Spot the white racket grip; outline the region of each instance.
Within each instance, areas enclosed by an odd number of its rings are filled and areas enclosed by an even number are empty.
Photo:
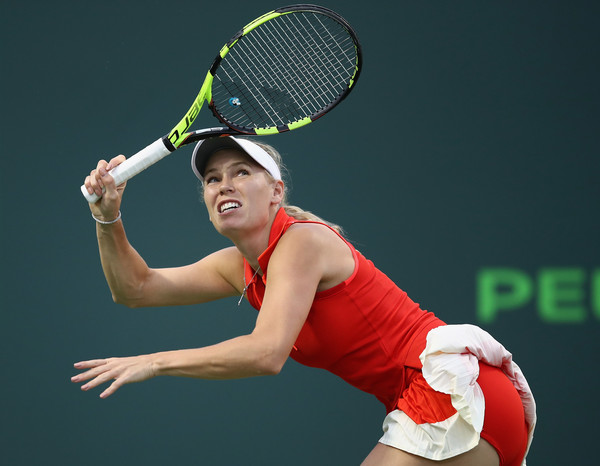
[[[164,143],[162,137],[138,152],[113,169],[108,172],[114,179],[117,186],[123,183],[171,153],[172,151],[167,148]],[[96,193],[89,194],[84,184],[81,188],[82,193],[89,203],[96,203],[100,198]]]

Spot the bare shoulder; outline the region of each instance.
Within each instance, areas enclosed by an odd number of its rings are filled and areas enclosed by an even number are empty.
[[[329,246],[337,244],[345,245],[345,242],[330,228],[324,224],[316,223],[296,223],[291,225],[286,233],[282,238],[282,240],[286,238],[295,242],[306,243],[312,244],[316,246],[322,245]]]
[[[294,269],[297,275],[300,270],[304,273],[315,273],[320,276],[318,288],[319,291],[330,288],[345,280],[353,273],[355,265],[354,257],[348,244],[326,225],[312,223],[296,223],[290,227],[280,240],[279,244],[273,254],[273,259],[287,267]]]

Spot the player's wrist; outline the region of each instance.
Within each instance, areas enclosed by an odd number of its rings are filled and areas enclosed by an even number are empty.
[[[104,225],[111,225],[117,223],[120,219],[121,221],[121,211],[119,210],[117,215],[112,216],[112,218],[105,218],[104,216],[100,217],[95,216],[94,213],[91,214],[93,219],[99,224]]]

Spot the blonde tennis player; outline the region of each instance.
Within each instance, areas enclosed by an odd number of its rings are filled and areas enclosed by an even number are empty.
[[[210,346],[118,358],[95,359],[74,364],[81,372],[72,378],[84,391],[109,383],[100,396],[105,399],[124,385],[166,375],[212,379],[230,379],[278,374],[289,357],[305,365],[326,369],[357,388],[377,397],[384,406],[383,435],[363,464],[368,465],[417,465],[440,464],[486,466],[516,466],[524,464],[536,421],[535,403],[527,382],[509,352],[486,332],[472,325],[448,325],[413,301],[344,238],[341,229],[297,207],[287,205],[280,155],[271,147],[242,138],[224,137],[205,140],[194,148],[191,167],[202,182],[204,201],[213,227],[233,244],[186,266],[160,269],[150,268],[126,238],[121,212],[124,185],[116,186],[107,171],[124,160],[123,155],[99,164],[84,181],[89,193],[107,191],[98,202],[89,206],[97,225],[97,235],[103,270],[115,301],[131,307],[189,305],[235,296],[246,298],[258,312],[253,332]]]

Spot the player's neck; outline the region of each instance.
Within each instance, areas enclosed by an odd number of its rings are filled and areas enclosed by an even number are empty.
[[[240,252],[249,264],[255,270],[259,269],[258,259],[262,253],[266,250],[269,244],[269,238],[271,229],[277,213],[278,209],[274,209],[269,218],[268,222],[259,228],[248,230],[233,232],[229,237]]]

